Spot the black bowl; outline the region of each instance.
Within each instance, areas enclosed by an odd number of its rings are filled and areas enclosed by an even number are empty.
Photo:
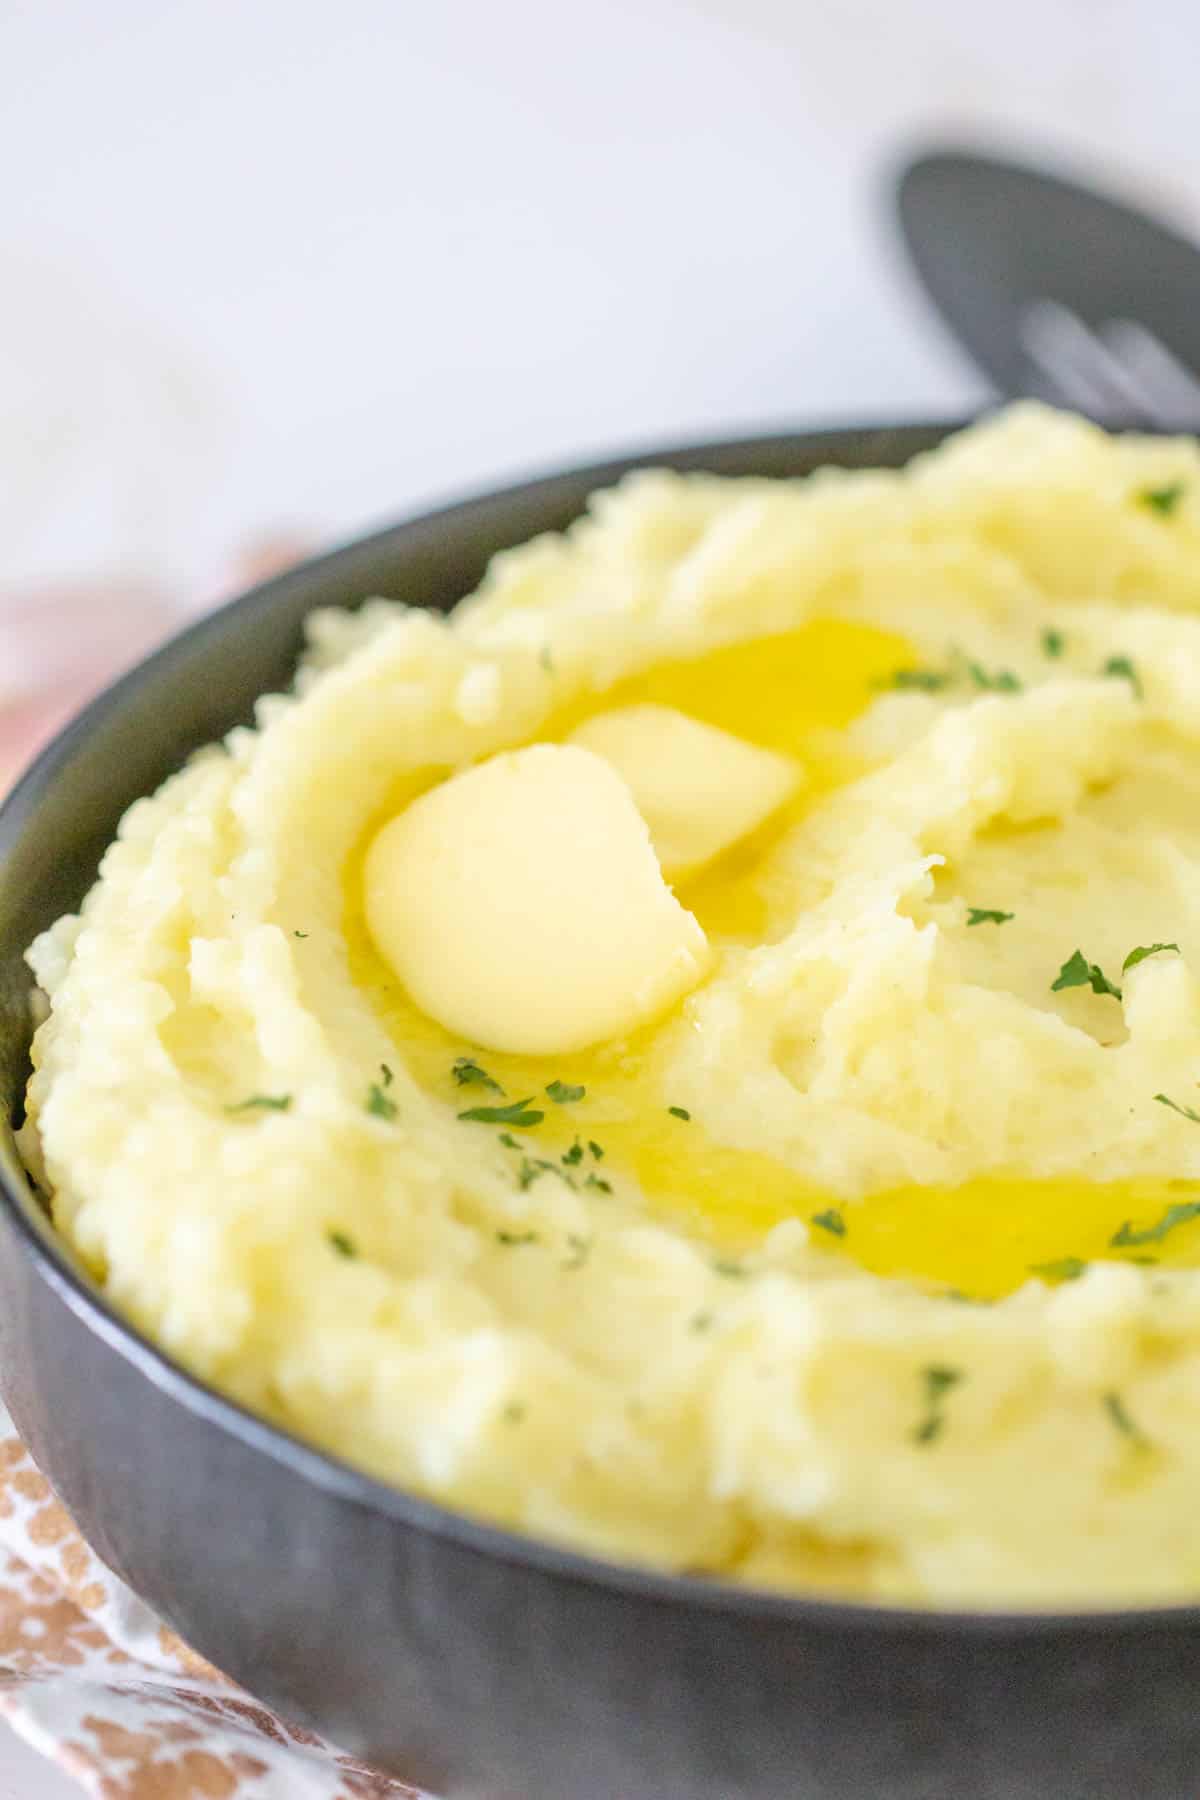
[[[0,1381],[15,1419],[38,1462],[105,1561],[195,1647],[264,1699],[368,1759],[441,1793],[486,1794],[490,1800],[1112,1800],[1181,1800],[1200,1779],[1200,1607],[1053,1616],[940,1614],[788,1597],[619,1568],[492,1529],[378,1483],[250,1416],[182,1371],[114,1314],[57,1240],[29,1192],[7,1126],[0,1138]],[[156,786],[193,749],[250,716],[254,696],[287,682],[308,610],[383,592],[445,609],[476,583],[492,553],[575,518],[590,490],[645,462],[735,474],[800,475],[824,463],[897,466],[942,438],[944,426],[791,435],[676,450],[553,476],[414,520],[296,570],[227,607],[172,642],[99,699],[48,749],[0,811],[0,1073],[7,1117],[19,1117],[30,1035],[25,947],[38,930],[79,901],[127,803]]]

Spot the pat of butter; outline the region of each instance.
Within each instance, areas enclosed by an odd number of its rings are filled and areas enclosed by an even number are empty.
[[[578,746],[541,744],[496,756],[429,791],[381,829],[368,851],[364,874],[365,919],[377,946],[420,1007],[448,1030],[481,1047],[524,1054],[560,1054],[628,1034],[663,1011],[702,979],[712,959],[705,934],[664,883],[647,827],[624,780],[601,758]]]
[[[606,759],[627,783],[647,824],[664,874],[671,880],[693,873],[761,825],[797,788],[803,775],[794,761],[667,707],[646,703],[613,710],[592,717],[573,733],[570,741]]]

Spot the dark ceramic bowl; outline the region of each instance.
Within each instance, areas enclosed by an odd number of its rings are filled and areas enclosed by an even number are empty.
[[[952,1800],[1183,1800],[1200,1786],[1200,1607],[1069,1616],[937,1614],[787,1597],[615,1567],[489,1528],[373,1481],[247,1414],[183,1372],[116,1316],[63,1250],[28,1192],[7,1126],[0,1141],[0,1380],[20,1432],[96,1549],[193,1646],[267,1701],[368,1759],[439,1792],[512,1800]],[[6,1118],[19,1115],[30,1033],[24,948],[37,931],[81,899],[126,804],[155,787],[191,750],[250,716],[253,697],[287,682],[310,608],[391,593],[444,609],[474,586],[492,552],[569,523],[591,489],[646,461],[731,474],[799,475],[823,463],[895,466],[941,439],[944,427],[790,435],[681,450],[553,476],[419,518],[294,571],[206,619],[118,683],[56,741],[0,810],[0,1070]]]

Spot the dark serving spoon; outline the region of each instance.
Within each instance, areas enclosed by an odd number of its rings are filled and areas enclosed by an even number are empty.
[[[29,978],[22,953],[34,934],[82,898],[126,805],[153,788],[194,749],[250,717],[255,696],[287,684],[307,612],[381,593],[445,610],[476,584],[493,552],[570,523],[591,490],[644,463],[738,475],[797,476],[823,465],[896,467],[942,440],[946,426],[812,432],[667,450],[546,477],[415,519],[290,572],[195,625],[102,695],[41,757],[0,811],[0,1386],[31,1451],[101,1557],[194,1647],[281,1712],[311,1724],[347,1749],[437,1793],[514,1800],[1123,1800],[1184,1800],[1200,1774],[1200,1605],[1095,1613],[944,1613],[786,1595],[616,1566],[493,1528],[370,1478],[251,1415],[189,1375],[118,1316],[57,1238],[29,1189],[12,1140],[29,1066]]]
[[[1109,422],[1174,430],[1200,430],[1200,247],[1139,208],[1083,184],[1030,166],[962,150],[940,149],[917,156],[898,175],[895,198],[900,229],[915,271],[947,326],[1004,395],[1034,395]]]

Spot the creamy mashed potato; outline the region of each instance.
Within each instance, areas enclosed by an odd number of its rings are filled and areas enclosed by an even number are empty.
[[[315,617],[296,686],[129,811],[79,916],[59,920],[30,951],[50,1012],[36,1034],[25,1148],[60,1228],[117,1306],[186,1365],[248,1405],[379,1476],[527,1532],[619,1559],[773,1585],[932,1604],[1131,1604],[1200,1594],[1200,459],[1192,442],[1108,437],[1079,421],[1024,406],[964,434],[902,473],[826,471],[796,483],[643,472],[600,496],[572,530],[503,555],[449,620],[383,601]],[[606,975],[545,972],[585,917]],[[606,806],[614,851],[580,850]],[[482,993],[477,1038],[461,1035],[456,1008]],[[573,816],[563,773],[587,768]]]

